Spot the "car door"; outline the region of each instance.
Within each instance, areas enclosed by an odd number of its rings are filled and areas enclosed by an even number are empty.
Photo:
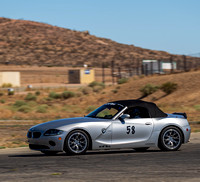
[[[144,143],[149,139],[152,133],[153,129],[153,122],[152,118],[148,117],[148,115],[144,113],[146,111],[142,110],[143,113],[141,114],[140,115],[140,116],[135,117],[135,115],[130,118],[122,119],[117,119],[112,122],[112,145],[128,145]]]

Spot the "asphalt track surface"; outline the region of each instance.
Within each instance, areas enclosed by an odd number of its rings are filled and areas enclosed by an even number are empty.
[[[190,143],[182,145],[181,150],[174,152],[162,152],[157,149],[151,149],[146,152],[137,152],[133,150],[98,151],[88,152],[84,155],[76,156],[68,156],[64,153],[60,153],[55,156],[46,156],[39,152],[31,151],[27,148],[5,149],[0,150],[0,182],[13,181],[20,181],[18,182],[28,181],[33,182],[40,181],[77,181],[75,182],[84,181],[92,182],[97,181],[118,181],[122,182],[127,181],[159,181],[157,182],[166,181],[184,181],[200,182],[200,133],[192,135]]]

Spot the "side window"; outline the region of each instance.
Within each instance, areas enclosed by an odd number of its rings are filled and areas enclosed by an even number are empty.
[[[125,112],[125,114],[129,114],[130,116],[130,118],[150,118],[150,117],[149,113],[147,109],[143,107],[134,107],[127,109]]]

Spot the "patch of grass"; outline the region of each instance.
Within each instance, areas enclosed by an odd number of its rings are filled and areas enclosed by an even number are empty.
[[[10,83],[4,83],[0,86],[3,88],[7,88],[12,87],[12,84]]]
[[[143,97],[145,97],[157,91],[158,90],[158,86],[157,86],[150,84],[146,84],[145,86],[140,89],[140,93],[141,92]]]
[[[28,93],[25,98],[25,100],[30,101],[36,101],[37,99],[37,97],[31,93]]]
[[[112,90],[113,93],[117,93],[118,91],[119,90],[116,89]]]
[[[62,98],[62,94],[54,92],[50,92],[49,95],[50,98],[55,99],[61,99]]]
[[[7,147],[1,146],[0,145],[0,149],[5,149]]]
[[[41,113],[46,113],[48,108],[48,105],[44,104],[39,106],[38,106],[36,110],[36,112]]]
[[[119,84],[123,84],[128,82],[128,78],[122,78],[118,80],[117,83]]]
[[[15,107],[20,107],[24,105],[28,105],[27,104],[25,101],[21,100],[17,100],[13,105]]]
[[[94,88],[95,86],[99,86],[100,87],[105,88],[105,84],[101,82],[98,82],[94,81],[92,82],[87,86]]]
[[[53,173],[50,175],[61,175],[63,173]]]
[[[200,105],[198,104],[199,105],[194,105],[194,108],[198,111],[200,111]]]
[[[5,103],[5,99],[1,99],[0,102],[0,103],[4,104],[2,103]]]
[[[10,96],[15,94],[15,92],[13,91],[8,91],[8,95]]]
[[[35,94],[37,96],[39,96],[41,94],[40,91],[36,91]]]
[[[75,97],[75,93],[71,91],[64,91],[62,94],[62,98],[65,99],[66,99],[70,98]]]
[[[85,95],[87,95],[91,93],[92,93],[93,89],[90,87],[83,87],[82,89],[81,87],[81,92]]]
[[[21,105],[23,106],[19,107],[17,111],[25,113],[27,113],[31,111],[31,107],[27,105]]]
[[[160,86],[160,89],[168,95],[169,94],[170,94],[176,90],[177,90],[177,86],[179,86],[175,83],[171,82],[167,82],[163,84]]]

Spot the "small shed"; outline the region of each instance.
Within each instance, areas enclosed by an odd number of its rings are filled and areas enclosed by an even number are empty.
[[[73,84],[88,84],[94,81],[95,79],[94,70],[92,69],[76,69],[72,70],[69,70],[68,73],[68,83]]]
[[[4,84],[12,84],[13,87],[19,87],[21,85],[20,82],[20,72],[0,72],[0,86],[2,86]]]

